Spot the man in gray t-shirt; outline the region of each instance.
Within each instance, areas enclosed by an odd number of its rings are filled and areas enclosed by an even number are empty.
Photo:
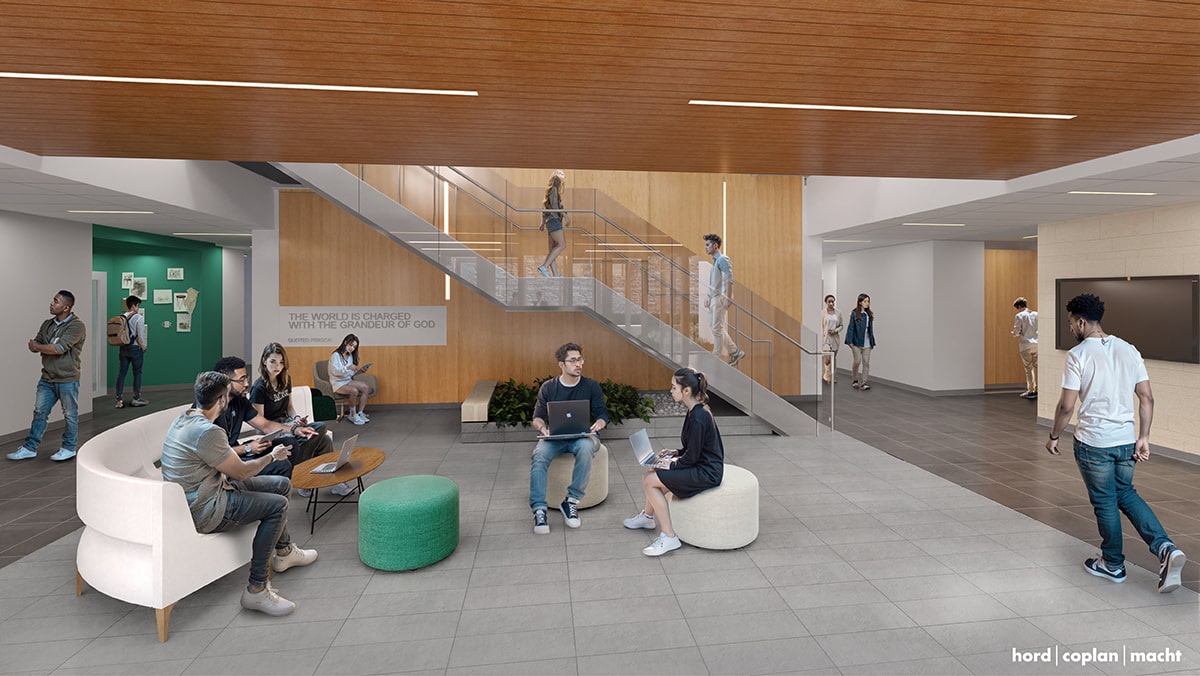
[[[268,455],[245,461],[230,447],[225,432],[213,422],[228,404],[232,395],[230,377],[216,372],[205,372],[198,376],[194,387],[195,404],[172,423],[164,442],[161,464],[163,480],[178,484],[183,489],[197,531],[202,533],[221,532],[254,522],[258,524],[252,548],[249,583],[241,598],[242,607],[275,615],[285,615],[294,611],[296,604],[279,596],[268,581],[274,554],[274,572],[282,572],[292,567],[308,565],[317,559],[316,550],[304,550],[292,544],[286,523],[291,485],[287,476],[256,476],[268,463],[288,458],[290,446],[275,446]]]

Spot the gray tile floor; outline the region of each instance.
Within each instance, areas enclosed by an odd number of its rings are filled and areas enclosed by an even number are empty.
[[[357,561],[355,507],[340,506],[308,537],[301,499],[293,499],[293,532],[321,555],[315,565],[279,574],[275,586],[300,606],[289,618],[271,618],[241,610],[236,603],[247,573],[238,571],[179,602],[167,644],[155,641],[153,612],[89,592],[73,596],[74,532],[0,570],[0,672],[19,673],[373,674],[378,673],[628,674],[871,673],[1195,673],[1200,671],[1200,603],[1191,589],[1158,595],[1155,574],[1134,566],[1123,586],[1090,576],[1079,565],[1096,547],[919,467],[841,434],[812,439],[741,437],[726,439],[727,460],[756,472],[761,484],[760,538],[743,550],[716,552],[687,547],[655,560],[639,553],[653,533],[626,531],[619,522],[640,508],[640,473],[624,443],[611,443],[610,494],[603,504],[582,512],[583,528],[569,531],[555,518],[550,536],[533,536],[527,504],[529,444],[459,444],[456,410],[376,411],[359,442],[383,448],[390,457],[368,481],[412,473],[443,473],[458,482],[462,499],[460,545],[448,559],[416,572],[384,574]],[[1029,660],[1047,650],[1057,665],[1015,660],[1014,650]],[[1132,656],[1148,652],[1174,661],[1135,664]],[[1093,653],[1118,660],[1081,665],[1078,656]]]

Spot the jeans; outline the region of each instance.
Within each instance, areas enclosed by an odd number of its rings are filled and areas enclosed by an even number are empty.
[[[852,374],[852,380],[865,384],[868,382],[869,375],[870,355],[873,348],[869,347],[862,347],[851,345],[851,349],[853,357]],[[861,368],[861,378],[860,375],[860,366]]]
[[[225,514],[221,524],[212,532],[223,532],[255,521],[259,522],[253,542],[249,581],[251,586],[261,586],[268,581],[270,558],[276,550],[286,550],[291,543],[286,524],[291,484],[287,477],[258,475],[242,481],[232,481],[235,490],[228,493]]]
[[[144,352],[140,345],[134,344],[121,346],[119,352],[119,369],[115,388],[116,399],[122,399],[126,374],[131,363],[133,368],[133,381],[132,385],[134,398],[140,398],[141,392],[142,372],[144,360]]]
[[[588,483],[593,456],[600,445],[595,438],[590,436],[572,440],[539,440],[532,454],[530,477],[530,505],[533,510],[546,507],[547,473],[548,467],[553,458],[561,454],[570,453],[575,456],[572,480],[567,491],[568,496],[577,500],[582,498]]]
[[[1025,371],[1027,385],[1026,392],[1037,392],[1038,388],[1037,381],[1038,348],[1035,346],[1028,350],[1020,352]]]
[[[66,425],[62,437],[61,449],[71,451],[77,450],[79,381],[60,383],[52,383],[40,378],[36,391],[34,416],[30,431],[25,440],[23,447],[35,452],[40,444],[47,428],[48,417],[56,402],[61,402]]]
[[[1151,508],[1138,494],[1132,484],[1135,465],[1133,458],[1134,444],[1105,448],[1092,447],[1075,439],[1074,455],[1089,495],[1097,521],[1099,533],[1102,539],[1101,549],[1104,560],[1111,568],[1123,565],[1124,561],[1120,513],[1123,512],[1156,557],[1160,548],[1170,540]]]
[[[712,299],[710,304],[711,318],[711,326],[713,337],[713,354],[719,357],[726,353],[731,356],[737,353],[738,347],[729,335],[728,318],[729,300],[722,296]]]

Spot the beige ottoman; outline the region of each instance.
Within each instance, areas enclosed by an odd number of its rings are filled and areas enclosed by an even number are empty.
[[[759,484],[755,475],[747,469],[725,463],[721,485],[686,499],[679,499],[672,495],[669,504],[671,521],[678,537],[683,541],[696,547],[721,550],[738,548],[749,544],[757,538],[759,527]]]
[[[607,498],[609,488],[608,467],[608,448],[602,444],[594,454],[588,484],[585,490],[585,494],[578,504],[578,508],[583,509],[597,505]],[[567,496],[567,489],[570,484],[574,465],[574,456],[568,453],[564,453],[555,457],[550,463],[547,473],[547,485],[546,498],[551,508],[555,508]]]

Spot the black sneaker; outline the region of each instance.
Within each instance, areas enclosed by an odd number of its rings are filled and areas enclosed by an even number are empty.
[[[1111,569],[1108,565],[1101,557],[1087,559],[1084,564],[1084,568],[1093,575],[1107,579],[1115,583],[1123,583],[1126,579],[1126,572],[1123,566],[1116,570]]]
[[[560,506],[560,510],[563,514],[566,525],[570,528],[579,528],[581,524],[577,510],[577,504],[567,499],[562,502]]]
[[[534,525],[533,532],[536,534],[548,534],[550,530],[547,519],[547,514],[545,508],[540,508],[534,511]]]
[[[1186,562],[1186,555],[1172,543],[1167,543],[1160,550],[1160,573],[1158,587],[1159,593],[1169,593],[1181,586],[1181,574]]]

